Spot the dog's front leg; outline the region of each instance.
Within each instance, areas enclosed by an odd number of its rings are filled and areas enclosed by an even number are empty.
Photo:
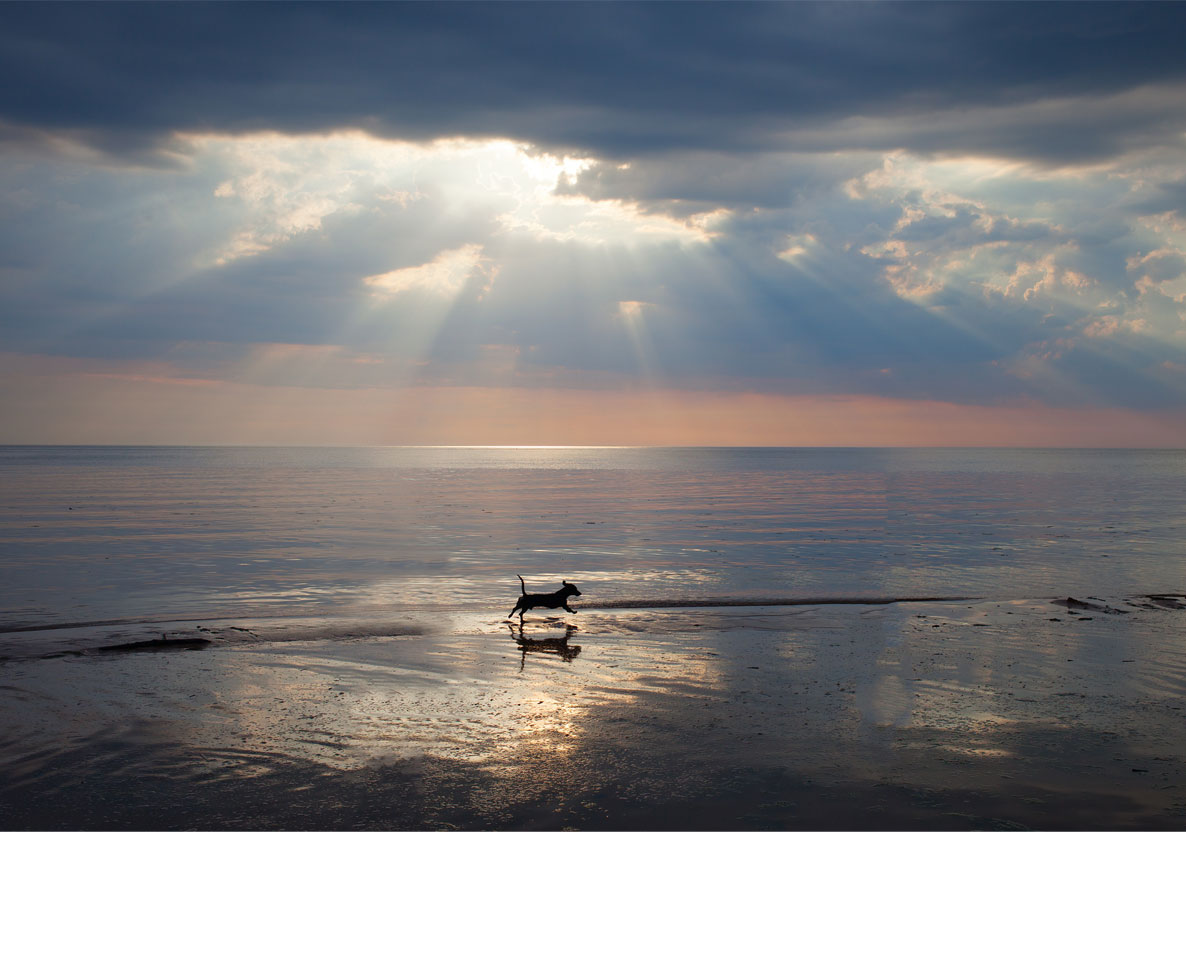
[[[564,607],[569,613],[575,614],[578,612],[572,608],[565,602]]]

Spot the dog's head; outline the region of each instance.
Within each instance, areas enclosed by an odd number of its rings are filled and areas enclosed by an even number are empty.
[[[575,585],[565,580],[562,583],[562,591],[569,596],[580,596],[582,595]]]

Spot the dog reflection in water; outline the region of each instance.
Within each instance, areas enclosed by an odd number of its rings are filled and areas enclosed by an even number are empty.
[[[582,650],[579,645],[570,643],[571,638],[578,628],[571,624],[565,624],[563,635],[547,637],[529,637],[525,635],[521,624],[516,628],[510,621],[506,621],[511,628],[511,637],[518,645],[522,656],[521,663],[521,671],[525,666],[527,653],[540,653],[556,655],[566,662],[571,662]]]

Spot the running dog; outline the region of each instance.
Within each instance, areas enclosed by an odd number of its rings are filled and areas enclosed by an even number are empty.
[[[525,587],[525,582],[520,574],[522,594],[509,614],[508,618],[518,612],[521,621],[527,610],[538,608],[556,608],[561,607],[570,613],[577,613],[567,603],[568,598],[582,595],[576,586],[564,580],[561,589],[551,593],[527,594]]]

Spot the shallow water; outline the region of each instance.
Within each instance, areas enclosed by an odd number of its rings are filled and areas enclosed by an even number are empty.
[[[540,829],[1186,828],[1186,600],[1184,584],[1183,452],[850,451],[657,449],[2,449],[0,487],[0,828]],[[536,591],[568,578],[583,588],[578,615],[538,610],[523,625],[505,622],[522,572]]]
[[[553,590],[565,578],[581,586],[585,605],[694,600],[969,596],[987,598],[1180,591],[1186,575],[1186,451],[863,449],[123,448],[6,448],[0,449],[0,625],[5,628],[126,618],[294,615],[357,615],[402,608],[511,607],[521,572],[534,590]]]
[[[1116,603],[1116,614],[1037,601],[604,611],[506,624],[482,612],[456,611],[419,626],[395,623],[368,630],[321,620],[277,620],[201,628],[204,649],[143,645],[131,650],[27,655],[0,663],[0,827],[56,829],[1010,829],[1186,829],[1185,600]]]

